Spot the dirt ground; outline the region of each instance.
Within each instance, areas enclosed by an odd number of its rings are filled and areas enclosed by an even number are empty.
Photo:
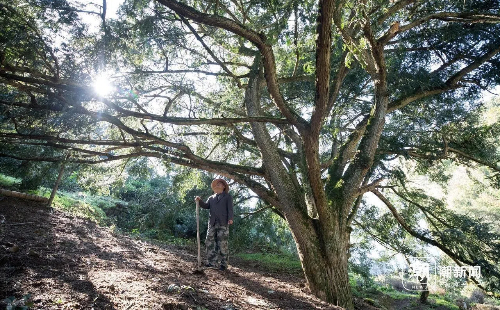
[[[0,196],[0,302],[0,309],[6,308],[7,304],[4,300],[10,297],[11,303],[22,303],[22,298],[28,294],[34,309],[269,309],[340,309],[317,299],[307,291],[304,279],[297,275],[269,272],[256,265],[231,259],[229,270],[225,271],[206,269],[200,273],[196,272],[196,252],[185,248],[161,246],[113,233],[109,228],[99,227],[93,222],[52,209],[35,202]],[[370,306],[358,302],[357,309],[366,309]]]

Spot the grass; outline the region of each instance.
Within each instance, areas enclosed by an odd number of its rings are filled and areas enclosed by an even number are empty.
[[[73,199],[71,196],[63,195],[57,195],[54,199],[53,204],[55,207],[75,215],[84,217],[92,220],[100,224],[107,224],[107,217],[105,213],[102,209],[95,205],[87,203],[83,201]]]
[[[401,309],[410,309],[414,308],[423,309],[434,309],[437,307],[444,307],[451,310],[459,310],[458,306],[444,299],[439,295],[431,294],[428,299],[429,305],[421,305],[419,301],[419,292],[400,291],[388,286],[383,286],[373,285],[364,289],[358,286],[352,277],[350,281],[354,295],[359,298],[363,299],[365,302],[381,309],[396,309],[393,307],[405,307]],[[300,261],[295,257],[290,255],[282,254],[254,253],[238,253],[236,256],[249,262],[254,262],[269,270],[279,272],[286,272],[301,273],[301,268]]]
[[[128,202],[110,197],[102,196],[96,196],[81,192],[67,192],[59,190],[54,198],[52,205],[55,208],[71,214],[89,219],[103,226],[111,227],[114,231],[130,235],[134,237],[153,242],[183,246],[193,244],[192,240],[175,237],[155,229],[146,229],[142,230],[137,228],[130,231],[120,229],[116,227],[110,218],[106,215],[106,211],[119,205],[127,206]],[[52,190],[43,187],[31,193],[49,198]]]
[[[425,305],[420,304],[419,299],[419,292],[400,291],[388,286],[380,286],[375,284],[367,289],[361,290],[358,296],[362,298],[367,302],[373,305],[386,309],[400,308],[401,309],[411,309],[416,308],[421,309],[434,309],[438,307],[443,307],[452,310],[457,310],[460,308],[453,303],[444,299],[444,297],[440,295],[432,294],[428,297],[429,304]]]
[[[491,298],[485,298],[485,303],[493,306],[500,306],[500,301],[499,299]]]
[[[301,265],[299,259],[294,256],[287,254],[281,254],[259,253],[237,253],[236,256],[246,261],[258,263],[267,269],[273,271],[285,272],[298,273],[302,273]]]
[[[459,308],[458,306],[454,304],[449,301],[445,300],[446,299],[436,297],[435,300],[437,306],[444,306],[450,308],[448,309],[458,310]],[[432,298],[432,294],[429,298],[431,299]]]
[[[389,287],[389,288],[386,287],[376,288],[377,291],[382,293],[392,298],[393,299],[398,299],[413,298],[418,297],[418,293],[413,293],[409,291],[405,292],[403,291],[399,291]]]
[[[0,187],[11,189],[12,188],[16,188],[20,185],[22,180],[17,178],[11,177],[0,173]]]
[[[87,218],[99,224],[108,226],[111,224],[104,210],[115,205],[117,200],[111,198],[103,197],[83,196],[77,193],[70,193],[62,191],[58,191],[53,201],[52,206],[56,208],[77,216]],[[51,193],[51,189],[45,188],[39,188],[34,194],[49,198]]]

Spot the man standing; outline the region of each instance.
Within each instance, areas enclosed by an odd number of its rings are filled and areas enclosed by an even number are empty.
[[[220,255],[220,270],[227,270],[228,249],[229,225],[233,224],[233,202],[232,197],[229,193],[229,187],[226,181],[222,179],[214,179],[211,185],[215,195],[210,196],[207,202],[202,201],[198,195],[195,199],[203,209],[209,209],[209,218],[208,229],[206,239],[206,246],[207,256],[206,267],[216,267],[218,264]]]

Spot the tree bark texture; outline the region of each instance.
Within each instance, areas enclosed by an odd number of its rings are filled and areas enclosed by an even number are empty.
[[[298,252],[308,287],[314,295],[335,305],[341,306],[347,309],[353,309],[353,303],[348,273],[348,259],[349,239],[350,235],[342,232],[342,227],[336,223],[328,227],[324,227],[325,231],[319,228],[320,224],[318,220],[314,220],[308,221],[308,226],[305,222],[289,216],[287,220],[289,224],[296,243]]]

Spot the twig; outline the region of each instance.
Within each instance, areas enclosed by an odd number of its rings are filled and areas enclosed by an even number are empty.
[[[244,219],[252,215],[254,215],[264,211],[267,209],[271,209],[273,207],[269,206],[265,206],[267,207],[264,207],[254,212],[248,212],[242,213],[240,214],[245,215],[245,216],[241,218]]]
[[[18,226],[30,224],[35,224],[35,222],[25,222],[23,223],[14,223],[10,224],[6,223],[3,223],[3,225],[10,226]]]

